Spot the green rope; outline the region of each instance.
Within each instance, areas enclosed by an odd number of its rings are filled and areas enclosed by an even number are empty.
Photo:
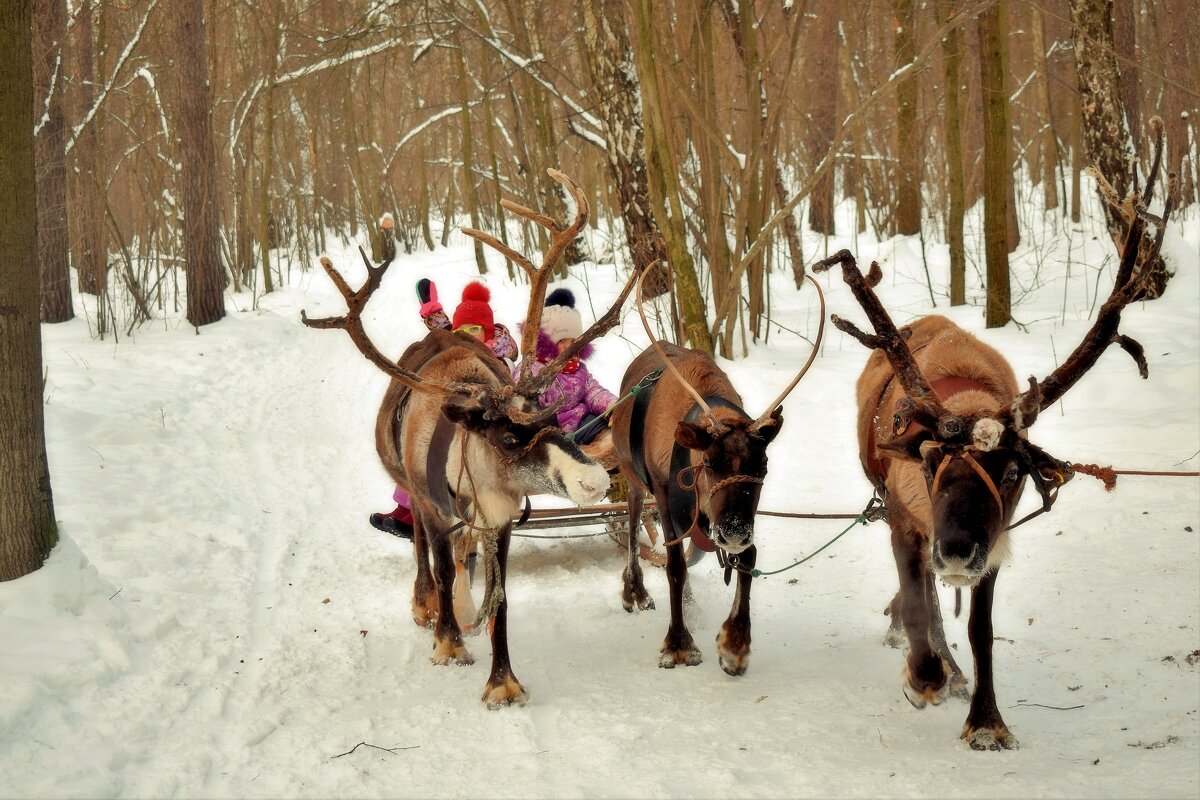
[[[756,568],[750,570],[751,576],[755,578],[763,576],[773,575],[784,572],[802,564],[814,558],[847,533],[857,524],[861,524],[865,525],[869,523],[868,515],[864,513],[858,516],[849,526],[820,548],[811,554],[785,567],[776,570],[768,571],[763,571]]]

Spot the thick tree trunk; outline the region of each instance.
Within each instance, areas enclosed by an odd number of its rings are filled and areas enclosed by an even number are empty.
[[[942,41],[944,69],[945,98],[944,131],[946,141],[947,173],[949,204],[947,220],[947,236],[950,264],[950,305],[965,305],[965,275],[966,271],[964,238],[965,186],[960,127],[960,62],[959,33],[956,27]],[[955,12],[955,0],[937,0],[936,19],[939,29]]]
[[[74,317],[69,272],[69,235],[67,219],[67,177],[65,148],[66,138],[64,111],[64,72],[63,49],[66,37],[66,0],[35,0],[33,22],[34,110],[33,117],[36,134],[36,167],[38,230],[38,255],[41,283],[41,320],[47,322],[62,322]]]
[[[187,283],[187,318],[195,327],[219,321],[225,314],[223,299],[225,277],[220,255],[219,222],[216,187],[216,170],[211,121],[211,105],[202,0],[182,0],[175,13],[177,28],[175,73],[178,87],[177,125],[181,168],[180,174],[183,215],[182,225]]]
[[[684,331],[691,346],[711,354],[713,346],[706,319],[706,307],[687,242],[677,181],[679,173],[666,140],[668,131],[664,117],[657,71],[652,23],[653,13],[649,0],[634,0],[635,16],[638,35],[637,72],[643,92],[642,105],[647,144],[649,186],[653,215],[665,238],[683,317]]]
[[[626,31],[625,6],[623,0],[589,0],[583,4],[585,27],[584,40],[596,105],[603,123],[607,149],[606,165],[615,190],[628,250],[635,265],[643,266],[655,260],[667,260],[666,244],[652,213],[646,166],[645,134],[638,102],[641,92],[633,59],[633,53]],[[647,287],[653,276],[647,276]]]
[[[1095,167],[1109,182],[1121,198],[1125,197],[1132,187],[1131,158],[1132,150],[1125,122],[1125,111],[1121,100],[1120,75],[1116,62],[1111,0],[1070,0],[1075,57],[1081,98],[1083,153],[1085,162]],[[1120,252],[1129,227],[1119,209],[1113,207],[1101,196],[1109,231]],[[1143,294],[1146,299],[1157,298],[1164,291],[1170,276],[1160,256],[1150,267],[1150,280]]]
[[[987,283],[986,324],[988,328],[1004,326],[1010,319],[1010,297],[1007,231],[1008,183],[1011,179],[1009,150],[1008,101],[1004,84],[1004,49],[1002,16],[1007,12],[1006,3],[1002,1],[979,14],[978,31],[980,43],[980,69],[984,127],[984,229]]]
[[[895,221],[897,235],[913,235],[919,233],[921,225],[921,177],[920,173],[922,149],[917,128],[917,108],[919,92],[918,76],[914,70],[897,83],[897,139],[898,179],[897,207]],[[894,68],[898,70],[913,61],[915,56],[915,16],[913,10],[913,0],[894,0],[896,27],[894,35]]]
[[[260,252],[264,294],[273,292],[274,287],[270,259],[271,185],[274,156],[274,135],[275,113],[274,105],[275,83],[278,67],[278,51],[281,32],[277,18],[272,21],[272,28],[268,43],[268,66],[267,87],[262,100],[264,117],[262,139],[260,146],[260,168],[257,199],[257,235]]]
[[[40,568],[57,539],[44,432],[39,312],[40,296],[37,256],[37,221],[33,117],[33,82],[31,36],[31,0],[6,0],[0,7],[0,79],[0,177],[0,275],[0,582],[15,579]]]

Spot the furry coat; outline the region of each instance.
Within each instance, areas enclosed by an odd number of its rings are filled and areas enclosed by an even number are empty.
[[[576,365],[569,362],[547,390],[538,397],[539,406],[548,407],[563,402],[556,414],[559,427],[568,432],[576,430],[587,413],[600,415],[617,399],[615,395],[600,385],[590,373],[584,363],[594,352],[590,344],[582,349]],[[551,361],[558,356],[560,349],[545,332],[539,331],[536,349],[536,359],[530,368],[535,376]],[[514,369],[514,375],[519,374],[519,367]]]

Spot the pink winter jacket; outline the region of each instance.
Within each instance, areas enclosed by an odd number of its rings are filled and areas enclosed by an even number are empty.
[[[572,372],[563,371],[557,375],[549,388],[538,397],[538,404],[544,408],[563,402],[556,414],[559,426],[568,433],[577,429],[586,413],[601,414],[617,399],[615,395],[603,387],[592,377],[583,361],[593,353],[590,343],[581,350],[577,368]],[[559,347],[543,332],[539,332],[536,354],[537,358],[531,367],[532,374],[539,374],[559,353]],[[519,377],[519,365],[514,370],[514,377]]]

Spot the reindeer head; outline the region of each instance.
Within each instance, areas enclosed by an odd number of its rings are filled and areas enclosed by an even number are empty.
[[[676,444],[700,454],[698,486],[707,496],[705,511],[711,521],[710,534],[716,546],[731,554],[738,554],[754,544],[754,523],[762,484],[767,471],[767,448],[782,426],[782,412],[778,407],[762,422],[748,417],[740,409],[717,405],[720,412],[712,411],[702,419],[719,421],[718,426],[685,420],[678,423],[675,433]]]
[[[503,393],[484,394],[472,397],[454,396],[443,405],[442,412],[446,418],[481,438],[495,453],[499,467],[497,477],[518,495],[549,494],[565,498],[579,505],[594,503],[604,495],[609,485],[609,476],[605,470],[582,453],[578,446],[553,424],[553,415],[542,412],[526,397],[516,394],[506,398]]]
[[[1027,440],[1026,433],[1041,411],[1054,404],[1096,363],[1102,353],[1115,342],[1135,359],[1142,378],[1149,376],[1141,345],[1118,332],[1122,309],[1142,291],[1158,253],[1175,196],[1175,176],[1170,174],[1163,217],[1154,217],[1146,210],[1158,172],[1162,146],[1162,121],[1156,117],[1149,123],[1156,136],[1155,152],[1144,195],[1131,197],[1125,208],[1130,225],[1112,293],[1101,308],[1094,324],[1069,357],[1042,382],[1029,377],[1029,389],[1016,397],[1008,408],[961,413],[948,412],[922,374],[906,342],[906,332],[897,329],[873,291],[882,274],[876,262],[864,277],[851,253],[845,249],[814,267],[819,272],[841,263],[844,279],[874,326],[874,336],[833,315],[833,324],[869,347],[883,350],[907,395],[897,403],[893,424],[895,439],[879,447],[895,457],[919,463],[927,485],[933,512],[931,565],[949,584],[974,584],[1002,558],[1002,544],[1026,477],[1032,480],[1043,500],[1043,510],[1049,510],[1058,488],[1075,474],[1071,464],[1054,458]],[[1146,222],[1156,224],[1157,235],[1142,252]]]

